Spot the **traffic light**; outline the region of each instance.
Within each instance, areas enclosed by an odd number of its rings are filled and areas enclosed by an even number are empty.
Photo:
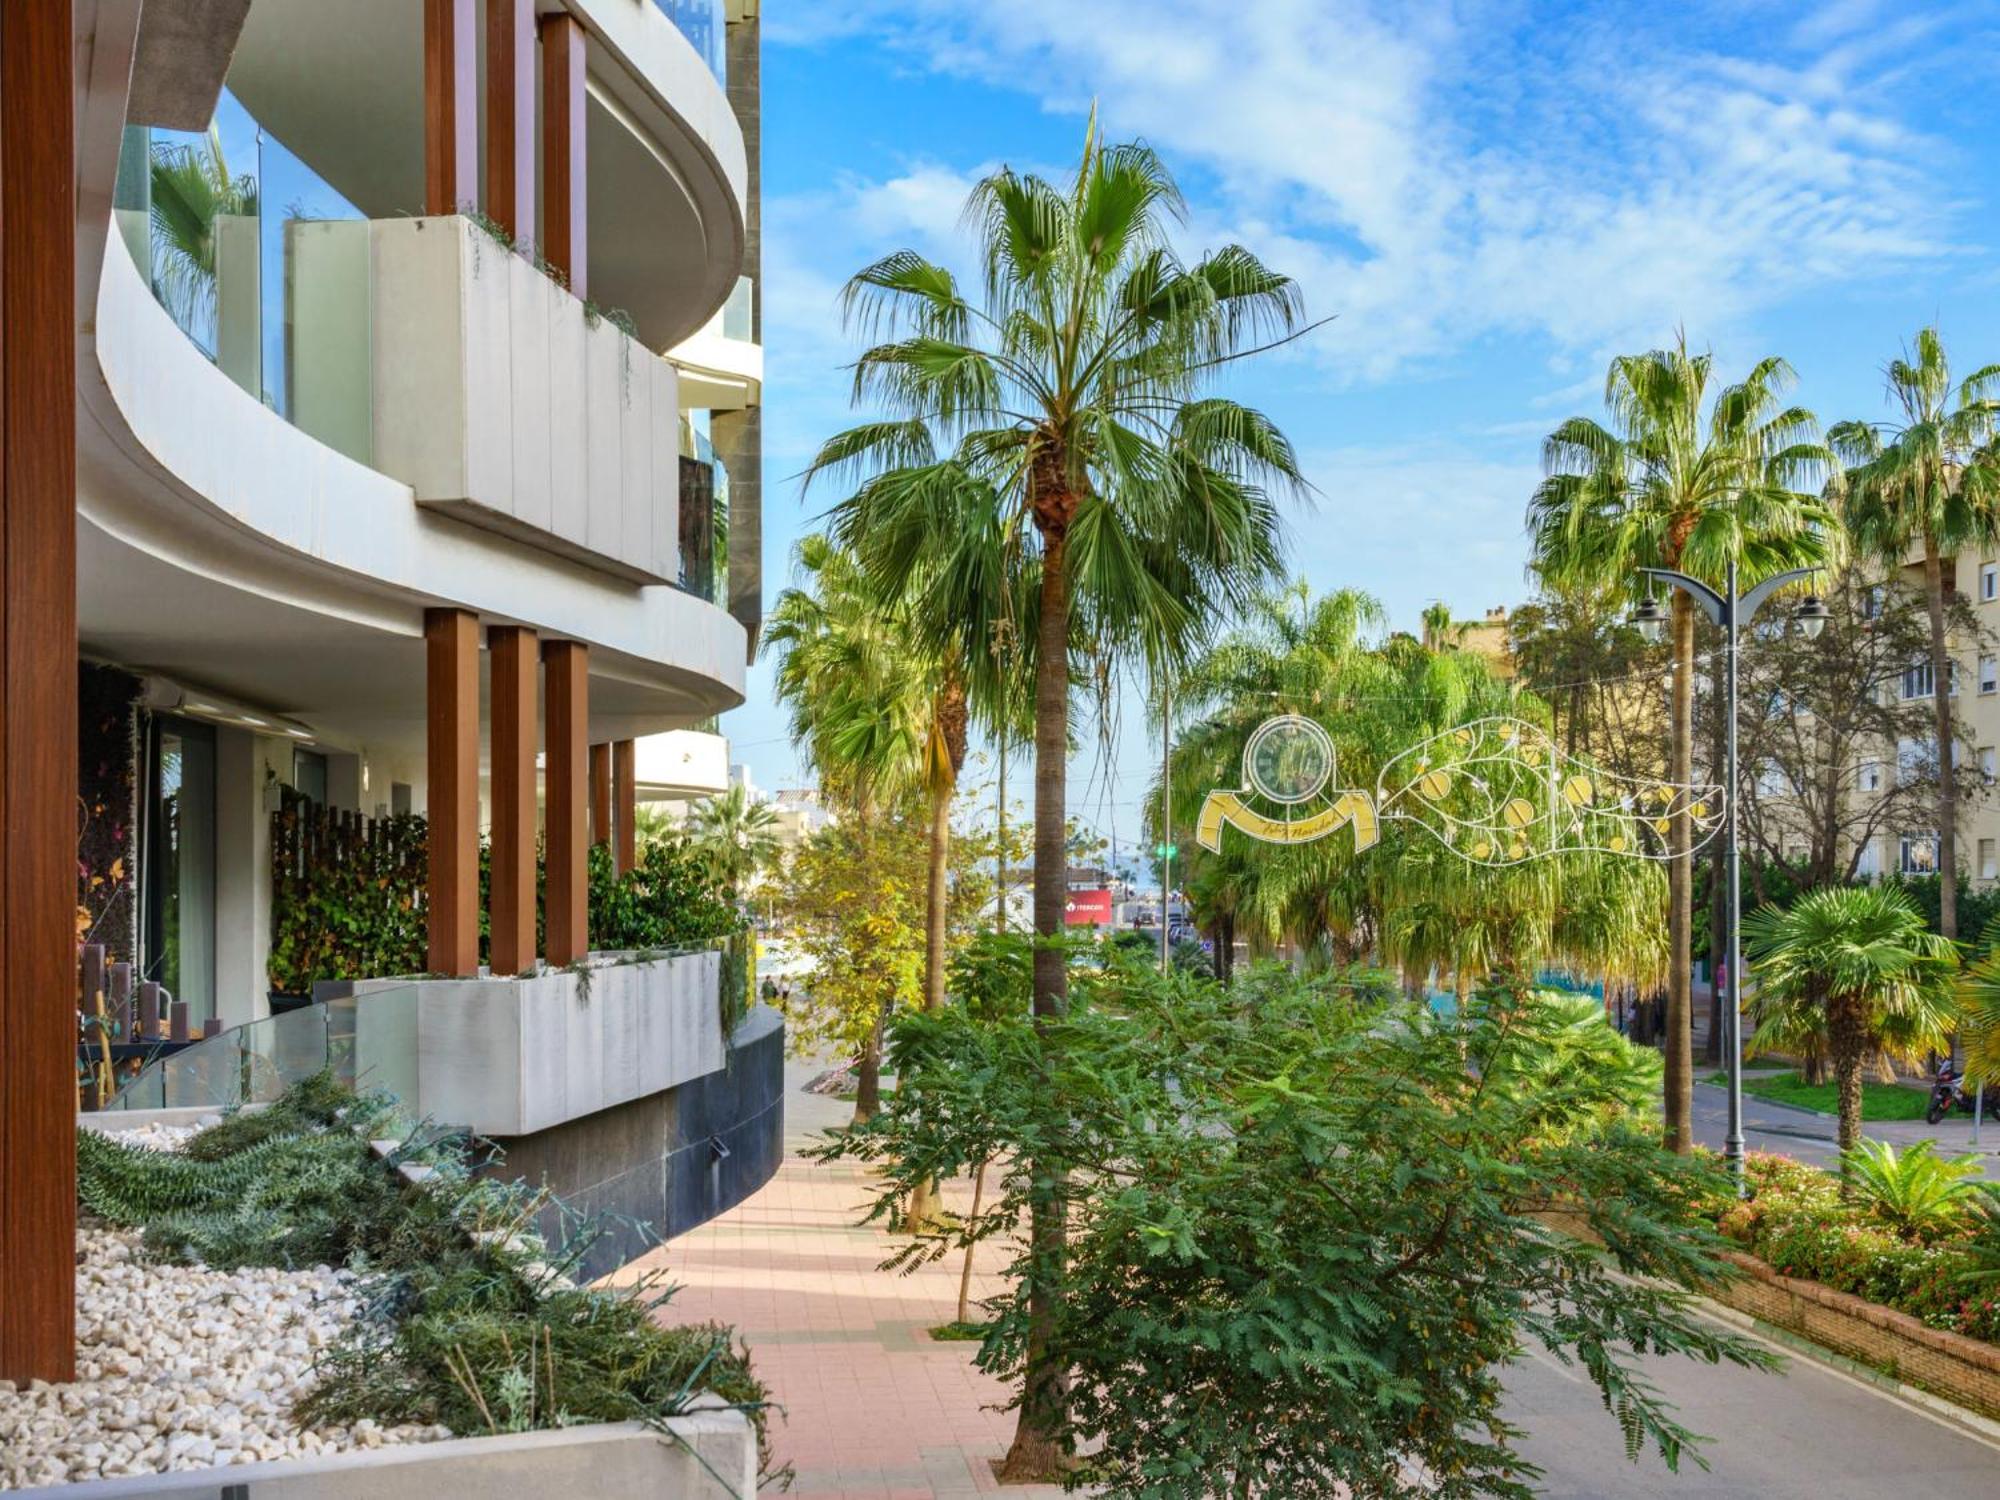
[[[1155,845],[1155,857],[1160,860],[1169,860],[1177,855],[1177,846],[1173,843],[1163,843]]]

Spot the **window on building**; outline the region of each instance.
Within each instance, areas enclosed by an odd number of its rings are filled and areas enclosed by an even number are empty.
[[[1927,743],[1909,739],[1899,740],[1897,752],[1897,777],[1899,785],[1910,785],[1923,779],[1934,770],[1934,758]]]
[[[1790,795],[1794,790],[1784,767],[1774,760],[1767,760],[1760,765],[1755,783],[1758,796],[1776,798]]]
[[[325,754],[304,749],[295,749],[293,785],[304,796],[321,805],[327,805],[328,799],[329,761]]]
[[[1883,779],[1881,762],[1873,759],[1865,759],[1859,763],[1857,778],[1858,789],[1863,792],[1878,792],[1882,789]]]
[[[1981,602],[1991,602],[2000,597],[2000,563],[1989,562],[1982,564],[1980,571],[1979,595]]]
[[[1928,659],[1913,663],[1903,670],[1901,696],[1906,701],[1925,699],[1933,697],[1935,682],[1933,668]]]
[[[1873,879],[1881,874],[1881,863],[1880,852],[1876,844],[1872,841],[1862,848],[1857,859],[1855,873],[1858,878]]]
[[[1978,692],[1983,695],[1990,695],[2000,690],[2000,657],[1990,656],[1982,656],[1979,661]]]
[[[1996,841],[1992,838],[1980,838],[1977,845],[1978,871],[1980,880],[1990,881],[2000,878],[2000,853],[1996,853]]]
[[[1936,873],[1938,858],[1938,836],[1934,831],[1906,832],[1899,838],[1899,872],[1906,875],[1921,875]]]
[[[1884,601],[1884,586],[1879,584],[1869,588],[1863,598],[1863,617],[1872,621],[1881,617]]]
[[[1995,779],[1996,774],[2000,774],[2000,752],[1996,752],[1996,747],[1982,747],[1978,753],[1978,762],[1980,771],[1983,777],[1989,780]]]

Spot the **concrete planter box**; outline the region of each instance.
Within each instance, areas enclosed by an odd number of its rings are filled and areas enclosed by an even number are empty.
[[[548,970],[534,977],[367,981],[354,985],[360,1046],[368,1046],[367,998],[372,992],[415,991],[415,1109],[439,1123],[468,1126],[483,1136],[508,1138],[528,1135],[666,1090],[722,1069],[727,1061],[719,1007],[722,954],[704,949],[640,962],[601,961],[586,970]],[[398,1037],[384,1046],[408,1046],[408,1037]]]
[[[376,220],[367,225],[372,273],[371,383],[374,468],[413,487],[416,502],[638,584],[669,583],[678,576],[678,387],[674,368],[604,320],[587,317],[581,301],[462,216]]]
[[[633,1423],[598,1425],[423,1444],[399,1445],[314,1459],[241,1465],[88,1482],[22,1492],[71,1500],[213,1500],[218,1496],[255,1497],[259,1500],[487,1500],[496,1495],[648,1496],[663,1500],[749,1500],[755,1494],[757,1462],[754,1428],[741,1413],[723,1408],[669,1420],[670,1437]]]

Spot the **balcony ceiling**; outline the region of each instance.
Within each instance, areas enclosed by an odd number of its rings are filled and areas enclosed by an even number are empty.
[[[600,306],[629,311],[647,345],[663,350],[701,327],[733,284],[741,257],[742,225],[736,190],[657,80],[639,78],[592,32],[587,116],[589,293]],[[404,0],[255,0],[230,69],[227,85],[265,130],[370,218],[398,217],[422,212],[424,186],[422,4]],[[673,71],[674,92],[719,91],[677,34],[653,38],[650,27],[672,32],[671,24],[648,5],[636,25],[674,61],[682,48],[693,67]],[[689,97],[685,102],[690,117],[714,118],[716,100]],[[282,208],[287,185],[275,175],[265,195]]]

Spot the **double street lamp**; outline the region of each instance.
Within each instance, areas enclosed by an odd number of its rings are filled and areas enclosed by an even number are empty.
[[[1741,629],[1753,619],[1761,606],[1778,590],[1809,578],[1817,569],[1794,569],[1763,580],[1744,594],[1738,594],[1736,562],[1732,559],[1727,566],[1723,593],[1686,574],[1668,569],[1640,569],[1649,580],[1660,580],[1688,595],[1724,633],[1726,723],[1725,744],[1725,842],[1728,934],[1723,1007],[1727,1037],[1728,1118],[1725,1151],[1726,1165],[1741,1190],[1743,1180],[1744,1146],[1741,1080],[1741,990],[1740,913],[1741,904],[1738,796],[1741,784],[1737,738],[1738,656]],[[1647,640],[1658,642],[1669,615],[1650,591],[1636,607],[1632,619]],[[1818,636],[1830,615],[1820,596],[1810,593],[1791,614],[1809,639]]]

